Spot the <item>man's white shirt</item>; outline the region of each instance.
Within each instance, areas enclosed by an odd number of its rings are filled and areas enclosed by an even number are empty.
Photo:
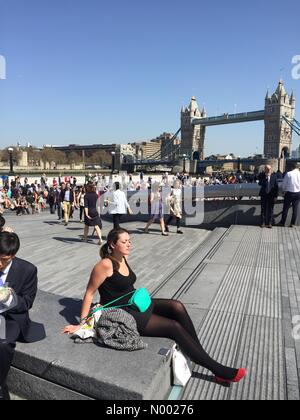
[[[282,188],[284,192],[287,192],[296,193],[300,192],[300,173],[299,169],[295,169],[294,171],[288,172],[284,178]]]

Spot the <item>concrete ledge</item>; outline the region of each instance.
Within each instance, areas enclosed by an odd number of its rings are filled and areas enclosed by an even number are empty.
[[[172,341],[166,339],[150,338],[143,338],[148,345],[148,349],[134,352],[123,352],[98,346],[94,344],[76,344],[67,336],[59,334],[65,325],[76,322],[76,317],[79,313],[82,301],[65,298],[40,291],[31,314],[31,318],[45,325],[47,337],[44,341],[32,344],[18,344],[12,370],[8,381],[11,392],[28,399],[50,399],[54,400],[69,399],[149,400],[154,399],[166,399],[171,387],[171,361],[170,356],[159,355],[160,349],[164,348],[168,350],[172,347]]]

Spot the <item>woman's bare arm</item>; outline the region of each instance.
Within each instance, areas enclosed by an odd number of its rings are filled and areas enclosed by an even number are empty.
[[[107,277],[112,276],[113,269],[112,262],[108,259],[104,259],[99,263],[95,266],[91,274],[84,298],[82,307],[80,321],[81,319],[80,325],[70,325],[66,327],[63,331],[63,333],[72,334],[79,330],[84,323],[90,311],[94,296],[99,287],[103,284]]]

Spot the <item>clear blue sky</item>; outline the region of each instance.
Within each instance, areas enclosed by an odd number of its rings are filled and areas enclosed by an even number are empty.
[[[266,90],[274,91],[281,76],[289,92],[293,89],[300,102],[300,81],[292,78],[292,57],[300,54],[300,0],[254,0],[250,1],[218,0],[211,2],[196,0],[114,0],[0,0],[0,54],[7,59],[7,80],[0,80],[0,146],[30,142],[35,145],[54,144],[124,143],[153,138],[165,131],[175,132],[180,127],[180,107],[188,104],[194,94],[200,105],[205,105],[210,116],[226,112],[240,112],[263,109]],[[231,152],[243,156],[263,151],[264,124],[257,123],[207,128],[206,154]],[[298,146],[300,138],[294,136],[294,147]]]

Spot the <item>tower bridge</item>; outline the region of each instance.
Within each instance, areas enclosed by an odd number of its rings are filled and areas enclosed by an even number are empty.
[[[267,92],[264,109],[250,112],[239,113],[231,114],[227,113],[217,116],[208,117],[205,109],[200,110],[196,98],[192,98],[189,106],[181,109],[181,126],[175,136],[181,131],[181,143],[175,151],[171,148],[173,152],[173,156],[167,155],[170,148],[166,147],[166,153],[162,150],[146,160],[139,160],[135,163],[141,167],[153,166],[167,163],[171,166],[175,164],[174,154],[178,157],[182,156],[191,160],[198,161],[198,168],[204,168],[208,166],[215,165],[213,161],[205,160],[204,152],[206,131],[207,127],[258,121],[264,121],[264,158],[260,161],[264,163],[269,160],[279,160],[290,156],[292,148],[292,141],[293,131],[300,136],[300,125],[295,119],[295,113],[296,101],[293,93],[288,95],[284,86],[283,81],[280,81],[275,92],[271,95]],[[224,161],[224,163],[258,164],[258,159],[240,159],[235,161]],[[221,161],[216,161],[219,166]]]
[[[234,114],[224,114],[220,116],[208,117],[205,109],[200,110],[195,97],[192,98],[189,107],[181,109],[181,154],[195,160],[204,160],[204,148],[205,144],[206,128],[212,126],[247,122],[258,121],[264,121],[265,125],[264,140],[264,157],[271,159],[278,159],[282,157],[287,157],[291,154],[293,130],[297,132],[293,125],[295,114],[296,101],[293,93],[288,95],[284,86],[283,81],[280,81],[274,94],[270,95],[268,91],[265,100],[265,106],[264,110]]]
[[[283,81],[279,81],[276,91],[271,95],[267,92],[264,109],[255,111],[231,114],[227,113],[217,116],[208,116],[205,109],[200,110],[196,97],[192,98],[189,106],[181,109],[181,124],[179,129],[169,141],[157,152],[146,159],[136,159],[134,155],[130,156],[125,152],[120,144],[83,146],[73,145],[66,147],[56,147],[56,149],[66,152],[76,151],[82,153],[84,161],[85,152],[100,150],[107,153],[109,160],[113,154],[114,161],[113,166],[117,169],[132,169],[137,167],[144,168],[161,165],[172,167],[180,164],[180,157],[198,162],[198,167],[206,167],[213,164],[212,161],[205,160],[204,154],[206,131],[208,127],[215,126],[260,121],[264,121],[264,159],[277,160],[291,156],[293,131],[300,136],[300,125],[295,118],[296,100],[292,91],[290,96],[285,89]],[[178,145],[177,136],[181,131],[181,141]],[[248,159],[238,161],[244,163],[249,163]]]

